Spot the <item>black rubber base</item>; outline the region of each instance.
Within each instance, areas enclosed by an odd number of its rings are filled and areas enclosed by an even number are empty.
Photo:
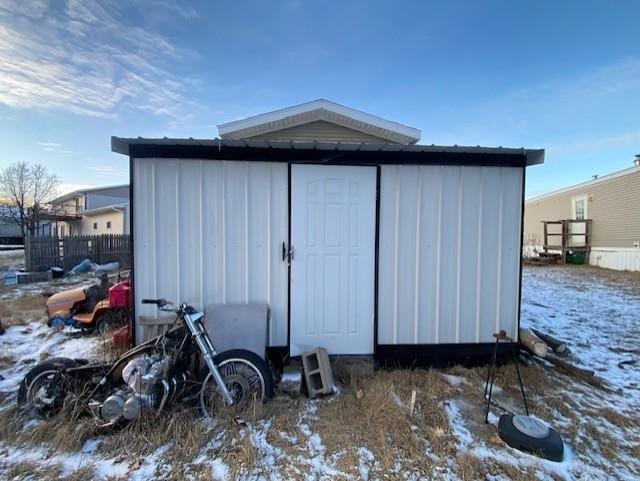
[[[511,447],[552,461],[560,462],[563,460],[564,446],[560,434],[552,428],[549,427],[549,432],[546,438],[537,438],[526,435],[517,429],[513,424],[513,415],[504,414],[500,417],[498,427],[498,433],[501,439]]]

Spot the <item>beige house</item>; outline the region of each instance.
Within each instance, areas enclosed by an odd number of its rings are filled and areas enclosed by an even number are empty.
[[[612,269],[640,271],[640,155],[637,155],[633,167],[600,177],[592,180],[535,197],[527,200],[525,205],[524,228],[524,237],[525,251],[534,249],[541,250],[544,243],[543,234],[543,221],[552,221],[566,219],[580,220],[591,219],[591,250],[589,256],[589,264]],[[574,242],[578,242],[579,236],[574,236]]]
[[[129,234],[129,184],[119,185],[78,190],[62,195],[50,202],[51,209],[57,218],[64,219],[54,222],[52,229],[52,235],[64,236],[110,234]]]

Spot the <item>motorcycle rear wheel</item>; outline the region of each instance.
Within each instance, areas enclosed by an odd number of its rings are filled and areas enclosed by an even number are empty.
[[[53,416],[59,413],[62,409],[67,390],[62,379],[57,386],[53,386],[55,393],[54,397],[50,398],[47,403],[43,401],[44,390],[48,389],[50,385],[56,378],[60,372],[67,368],[73,367],[77,364],[74,360],[66,358],[53,358],[37,365],[27,373],[20,384],[17,399],[18,407],[22,409],[32,409],[41,416]]]
[[[241,412],[251,405],[266,403],[273,394],[273,382],[271,372],[267,364],[261,357],[250,351],[239,349],[235,349],[220,353],[213,359],[227,387],[234,399],[234,404],[228,407],[211,373],[205,367],[199,398],[199,407],[202,414],[206,417],[211,418],[223,411]]]

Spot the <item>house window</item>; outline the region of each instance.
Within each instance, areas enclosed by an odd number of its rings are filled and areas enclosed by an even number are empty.
[[[585,218],[585,203],[584,199],[580,199],[575,202],[575,220],[584,220]]]
[[[111,229],[111,221],[107,221],[106,223],[106,227],[107,229]]]
[[[96,230],[98,229],[98,224],[99,223],[95,222],[93,224],[93,229]]]

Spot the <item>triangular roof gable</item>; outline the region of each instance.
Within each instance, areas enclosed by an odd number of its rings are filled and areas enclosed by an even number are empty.
[[[247,139],[290,128],[319,121],[326,122],[369,135],[386,142],[405,144],[415,144],[420,138],[421,134],[420,130],[394,122],[323,99],[314,101],[232,122],[218,125],[219,136],[224,139]]]

